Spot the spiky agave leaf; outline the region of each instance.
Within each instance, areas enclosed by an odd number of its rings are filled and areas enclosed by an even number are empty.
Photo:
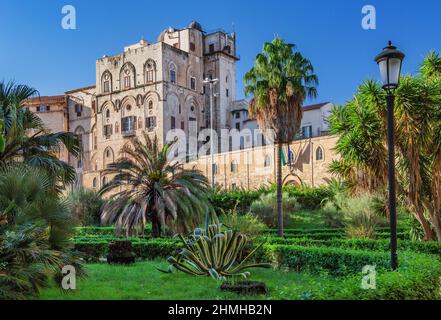
[[[263,242],[257,247],[241,261],[242,252],[249,241],[246,236],[230,230],[222,231],[222,225],[210,225],[206,228],[208,235],[203,235],[205,231],[198,230],[191,236],[192,240],[187,239],[181,235],[179,236],[184,245],[178,254],[174,257],[169,257],[167,260],[173,267],[180,271],[193,275],[199,275],[210,276],[216,280],[223,279],[228,276],[241,276],[245,278],[249,276],[249,272],[242,272],[246,269],[258,267],[270,268],[270,264],[252,263],[248,263],[250,259],[263,244]],[[171,272],[171,266],[166,272]]]

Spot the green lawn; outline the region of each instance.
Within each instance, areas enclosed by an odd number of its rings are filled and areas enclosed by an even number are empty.
[[[302,228],[306,230],[308,229],[325,228],[324,220],[321,209],[315,210],[303,209],[290,214],[290,218],[286,224],[285,228],[301,229]]]
[[[219,288],[220,283],[208,277],[196,277],[181,273],[169,274],[164,274],[156,270],[158,266],[163,267],[167,265],[162,261],[151,261],[149,262],[139,262],[132,266],[116,266],[105,264],[91,264],[87,266],[88,276],[85,280],[77,280],[77,287],[76,291],[64,292],[56,286],[41,291],[40,299],[47,299],[51,300],[62,299],[98,300],[103,299],[134,299],[155,300],[159,299],[172,300],[188,299],[195,300],[236,299],[265,299],[267,296],[241,296],[234,294],[221,292]],[[301,274],[293,272],[286,272],[270,269],[251,269],[251,280],[262,281],[266,283],[270,290],[270,294],[287,286],[307,290],[313,286],[317,277],[307,274]]]

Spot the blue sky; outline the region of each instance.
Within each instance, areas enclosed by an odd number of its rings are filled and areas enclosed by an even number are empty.
[[[330,101],[342,103],[351,98],[357,86],[363,79],[378,77],[378,71],[373,59],[390,38],[407,55],[404,66],[404,73],[415,72],[424,55],[431,50],[441,51],[441,0],[402,1],[394,0],[360,0],[284,1],[280,0],[262,1],[229,0],[213,1],[173,1],[127,0],[123,1],[49,0],[41,1],[21,0],[1,0],[0,5],[0,79],[25,83],[38,89],[41,95],[61,94],[65,91],[95,83],[95,60],[105,54],[109,55],[121,52],[124,46],[137,42],[144,36],[150,42],[156,41],[160,32],[168,26],[183,27],[193,20],[198,20],[207,31],[220,28],[237,33],[238,54],[242,57],[237,67],[238,99],[243,97],[243,75],[252,65],[254,57],[262,49],[262,44],[277,35],[296,45],[301,53],[312,61],[320,81],[318,98],[314,102]],[[75,5],[77,12],[77,30],[62,30],[61,25],[61,8],[67,4]],[[377,29],[368,31],[361,29],[362,7],[367,4],[375,5],[377,13]]]

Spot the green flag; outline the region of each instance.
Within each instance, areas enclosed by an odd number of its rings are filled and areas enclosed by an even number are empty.
[[[285,154],[284,149],[284,148],[282,145],[281,152],[281,157],[282,165],[285,166],[286,166],[287,163]]]

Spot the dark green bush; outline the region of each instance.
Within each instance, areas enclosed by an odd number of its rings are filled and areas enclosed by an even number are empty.
[[[179,248],[180,242],[174,239],[151,239],[149,240],[137,238],[128,238],[132,243],[133,248],[136,258],[141,259],[152,260],[158,258],[165,258],[174,254],[177,249]],[[86,260],[95,262],[104,257],[108,254],[109,247],[109,243],[116,240],[121,240],[121,238],[113,238],[97,239],[99,238],[91,239],[84,238],[82,239],[75,239],[74,243],[75,249],[83,253]]]
[[[398,271],[394,272],[384,269],[377,268],[376,285],[376,289],[372,290],[365,290],[361,288],[361,281],[363,274],[357,273],[334,279],[322,275],[323,279],[318,279],[316,285],[311,286],[311,290],[302,292],[296,287],[288,286],[280,288],[273,293],[272,299],[305,299],[348,300],[426,300],[439,299],[439,293],[441,270],[441,264],[432,256],[410,253],[400,254],[400,266]],[[329,258],[325,256],[331,252],[327,250],[321,255],[316,253],[315,257],[319,260]],[[344,259],[334,258],[329,260],[339,263],[347,258],[346,254]],[[372,258],[373,261],[381,257],[380,255]],[[312,250],[308,250],[302,254],[304,256]],[[318,262],[323,266],[327,266],[327,264]],[[362,253],[359,258],[365,259]],[[342,251],[334,251],[340,255]],[[384,260],[380,261],[384,266]],[[358,263],[352,263],[353,267]],[[332,270],[336,269],[331,265]],[[387,259],[386,255],[383,259]]]
[[[387,251],[390,249],[390,239],[379,239],[375,240],[369,239],[336,239],[322,240],[307,238],[290,238],[268,237],[265,240],[270,244],[306,246],[327,247],[344,248],[358,250]],[[423,253],[435,255],[439,258],[441,258],[441,243],[435,242],[423,242],[407,240],[402,240],[398,242],[398,251],[410,251],[419,253]]]
[[[247,213],[253,201],[257,200],[261,194],[266,193],[265,189],[253,190],[245,190],[239,189],[230,191],[226,190],[216,190],[212,192],[209,196],[210,201],[217,214],[220,215],[227,211],[232,210],[236,207],[236,210],[240,213]]]
[[[294,186],[287,186],[284,188],[284,192],[287,192],[291,197],[295,197],[298,202],[303,208],[312,209],[318,209],[322,207],[322,202],[326,199],[333,198],[333,191],[329,188],[325,186],[321,187],[316,187],[300,186],[302,187]]]
[[[304,272],[319,273],[325,271],[334,276],[342,276],[361,272],[362,268],[366,265],[376,265],[378,269],[387,269],[389,265],[389,253],[385,252],[371,251],[362,251],[349,249],[320,247],[307,247],[291,245],[283,245],[265,244],[260,252],[259,260],[272,263],[280,267],[285,267],[298,272]]]
[[[102,227],[94,226],[86,226],[82,227],[79,227],[75,228],[75,236],[78,237],[85,237],[98,236],[105,235],[114,237],[115,235],[115,228],[111,226]],[[145,227],[145,237],[150,237],[151,231],[151,226],[150,224]]]
[[[80,189],[71,192],[68,196],[69,207],[72,215],[80,225],[100,225],[100,221],[101,209],[104,203],[104,199],[95,191],[88,189]]]

